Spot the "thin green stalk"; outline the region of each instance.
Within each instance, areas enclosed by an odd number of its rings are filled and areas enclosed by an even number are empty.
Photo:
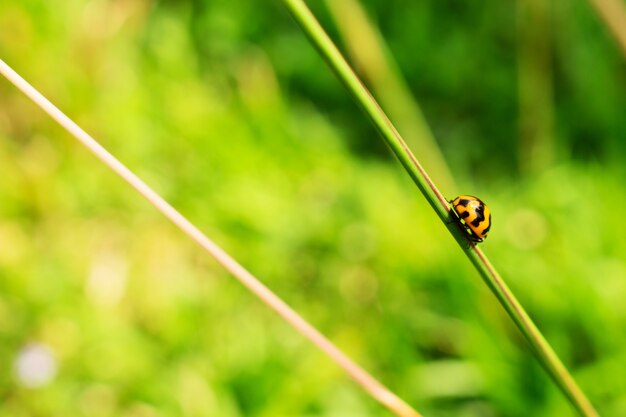
[[[319,52],[366,113],[432,207],[450,231],[479,273],[531,346],[532,351],[558,386],[581,415],[589,417],[599,416],[592,405],[516,298],[480,249],[470,242],[457,224],[451,222],[450,208],[449,204],[410,151],[404,141],[375,100],[359,79],[303,1],[299,0],[282,0],[289,11]]]
[[[395,125],[404,136],[408,144],[424,163],[424,167],[436,178],[439,188],[445,192],[456,189],[452,174],[417,101],[410,91],[409,87],[378,28],[371,21],[359,0],[325,0],[326,5],[352,60],[354,65],[359,67],[361,75],[368,84],[390,117],[394,119]]]

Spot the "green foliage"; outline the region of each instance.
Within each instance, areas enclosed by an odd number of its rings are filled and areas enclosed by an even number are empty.
[[[574,412],[536,363],[522,338],[383,145],[371,126],[278,3],[217,2],[25,1],[0,3],[0,50],[4,59],[308,319],[426,416],[568,416]],[[386,413],[324,357],[259,302],[5,82],[0,82],[0,355],[0,416],[313,416],[380,415]],[[626,128],[623,59],[604,28],[583,3],[555,9],[550,52],[552,63],[555,159],[542,171],[520,175],[515,12],[499,2],[479,8],[433,2],[404,3],[368,2],[368,10],[379,24],[425,113],[464,192],[480,195],[491,207],[495,225],[483,247],[603,416],[626,414],[624,341],[626,281],[624,226],[618,211],[625,198],[623,160]],[[37,388],[25,387],[12,369],[21,351],[32,342],[49,346],[59,367],[53,380]]]

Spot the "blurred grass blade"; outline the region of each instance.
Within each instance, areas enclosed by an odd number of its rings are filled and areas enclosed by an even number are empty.
[[[456,224],[450,222],[449,204],[413,155],[400,135],[375,100],[364,86],[306,5],[302,0],[282,0],[285,5],[319,52],[367,114],[387,143],[403,165],[429,203],[444,222],[489,287],[532,347],[532,351],[548,373],[581,415],[591,417],[598,415],[590,402],[507,286],[482,251],[468,241],[465,235]]]
[[[520,171],[527,175],[535,175],[545,171],[553,164],[554,147],[554,133],[553,129],[554,109],[552,78],[553,72],[551,58],[551,36],[550,32],[552,7],[551,3],[543,0],[521,0],[517,2],[518,60],[519,127],[518,160]]]
[[[596,10],[596,11],[620,46],[625,57],[626,57],[626,6],[622,0],[588,0]]]
[[[135,174],[118,160],[87,133],[0,59],[0,73],[4,76],[72,135],[100,160],[132,187],[189,237],[197,243],[210,255],[263,302],[331,358],[335,363],[341,367],[368,393],[399,417],[422,417],[419,413],[379,382],[347,356],[328,339],[215,243],[172,206]]]
[[[381,103],[406,139],[409,146],[420,155],[425,167],[436,180],[441,190],[453,193],[456,186],[450,170],[418,103],[413,96],[395,61],[392,57],[379,31],[368,18],[364,9],[357,0],[326,0],[326,4],[347,47],[357,66],[368,80]]]

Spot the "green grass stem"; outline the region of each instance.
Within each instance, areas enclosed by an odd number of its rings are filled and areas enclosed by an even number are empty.
[[[413,180],[431,206],[452,234],[479,273],[531,346],[533,353],[568,399],[581,415],[588,417],[598,416],[597,412],[519,302],[480,249],[469,241],[458,225],[451,222],[450,207],[446,199],[438,189],[421,166],[400,135],[373,97],[354,72],[338,49],[326,33],[310,10],[302,0],[281,0],[316,48],[368,116]]]
[[[451,172],[418,103],[409,88],[380,31],[369,19],[365,10],[358,0],[325,0],[326,5],[353,62],[360,70],[360,74],[368,84],[388,115],[394,120],[394,124],[407,140],[407,144],[419,155],[425,167],[436,179],[440,190],[451,192],[457,188]]]

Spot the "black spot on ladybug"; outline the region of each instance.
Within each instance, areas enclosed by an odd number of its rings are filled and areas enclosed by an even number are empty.
[[[488,220],[488,224],[487,228],[483,231],[483,234],[488,234],[486,233],[490,230],[491,226],[491,215],[490,215]]]
[[[480,204],[475,210],[476,215],[477,217],[471,223],[473,226],[477,227],[485,220],[484,211],[484,207]]]

